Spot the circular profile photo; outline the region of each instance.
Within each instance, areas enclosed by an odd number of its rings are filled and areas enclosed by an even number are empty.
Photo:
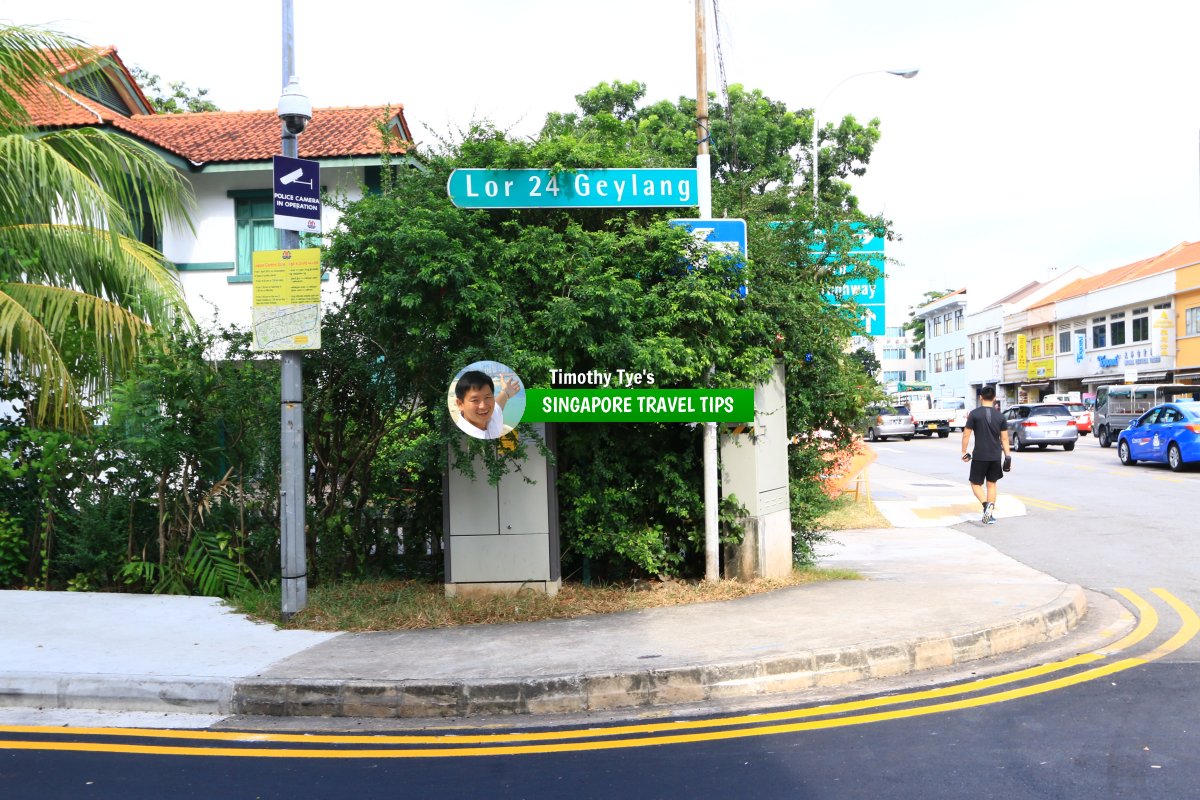
[[[519,377],[507,366],[495,361],[480,361],[468,365],[456,373],[451,382],[448,393],[448,406],[452,420],[465,433],[475,438],[486,439],[497,439],[512,431],[516,427],[524,413],[526,398],[524,386]]]

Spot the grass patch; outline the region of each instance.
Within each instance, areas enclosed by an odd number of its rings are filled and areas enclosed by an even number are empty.
[[[507,623],[578,617],[658,607],[725,600],[819,581],[859,579],[857,574],[849,570],[802,568],[786,578],[760,579],[747,583],[725,580],[717,582],[652,581],[620,586],[587,586],[565,582],[556,597],[549,597],[531,590],[508,596],[447,598],[442,585],[413,581],[364,581],[318,586],[309,591],[307,608],[285,623],[279,614],[279,591],[253,593],[231,603],[241,612],[283,628],[328,631],[364,632]]]
[[[817,526],[820,530],[833,531],[892,527],[891,523],[881,514],[876,506],[869,498],[864,496],[856,500],[853,496],[844,494],[833,501],[833,507],[818,519]]]

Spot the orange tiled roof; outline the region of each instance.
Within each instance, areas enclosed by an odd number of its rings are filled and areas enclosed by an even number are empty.
[[[1081,296],[1091,292],[1128,282],[1193,264],[1200,263],[1200,242],[1183,242],[1158,255],[1116,268],[1090,277],[1078,279],[1045,298],[1033,308],[1039,308],[1059,301]]]
[[[49,83],[30,91],[23,101],[34,127],[54,128],[110,125],[195,163],[254,161],[267,160],[280,151],[280,123],[274,110],[169,114],[139,114],[125,116],[61,84]],[[396,105],[314,109],[312,122],[298,141],[298,155],[307,158],[363,156],[378,155],[382,149],[382,138],[377,124],[385,119],[402,140],[410,137],[401,104]],[[103,48],[98,54],[114,61],[125,71],[113,48]],[[392,142],[391,153],[407,152],[407,142]],[[62,73],[70,72],[77,65],[64,63]]]
[[[280,123],[275,110],[139,115],[115,121],[115,126],[197,163],[268,160],[280,150]],[[298,137],[298,156],[308,158],[378,155],[383,146],[378,124],[386,119],[401,137],[408,134],[402,116],[403,106],[397,105],[314,109],[313,118],[304,134]],[[391,152],[402,153],[407,149],[403,143],[392,143]]]
[[[27,87],[28,94],[23,100],[34,124],[39,127],[93,125],[109,122],[121,115],[62,84],[46,82],[40,85]],[[62,80],[82,67],[97,67],[114,79],[114,87],[126,103],[152,110],[152,106],[112,46],[94,49],[94,58],[82,63],[61,51],[55,52],[44,51],[51,64],[55,65],[58,77]],[[120,80],[119,75],[128,80]]]

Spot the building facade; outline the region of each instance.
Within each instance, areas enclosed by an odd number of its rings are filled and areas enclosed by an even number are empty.
[[[273,156],[281,152],[281,125],[275,110],[168,114],[157,114],[114,48],[105,48],[93,64],[63,64],[59,82],[38,87],[22,100],[33,125],[39,129],[90,128],[113,131],[131,138],[155,152],[185,177],[196,199],[190,228],[177,219],[159,229],[143,231],[142,241],[163,253],[176,267],[187,304],[198,323],[249,326],[252,312],[252,252],[280,249],[281,236],[274,228],[273,191]],[[407,163],[411,136],[402,106],[398,105],[346,108],[316,108],[305,132],[298,137],[299,157],[318,161],[321,168],[322,191],[350,201],[362,197],[362,187],[378,187],[385,152],[397,164]],[[337,224],[338,213],[325,205],[321,227],[327,232]],[[337,299],[324,289],[322,299],[327,303]]]
[[[966,322],[967,312],[967,292],[965,288],[940,297],[918,308],[913,317],[923,319],[925,326],[925,356],[927,380],[935,397],[967,397],[967,355],[969,340]]]

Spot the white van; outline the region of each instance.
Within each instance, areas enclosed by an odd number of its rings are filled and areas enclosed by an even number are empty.
[[[969,412],[968,404],[966,399],[961,397],[943,397],[935,400],[935,408],[951,412],[950,425],[951,431],[960,431],[964,429],[967,416]]]

